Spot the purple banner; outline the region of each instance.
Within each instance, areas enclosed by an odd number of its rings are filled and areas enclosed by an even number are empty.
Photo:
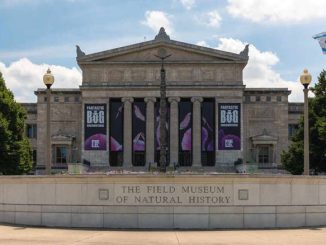
[[[219,132],[218,134],[219,144],[218,150],[241,150],[241,136],[240,132],[241,128],[241,117],[240,119],[241,111],[240,103],[219,103],[218,107],[219,119],[218,126]]]
[[[84,130],[84,134],[85,138],[84,147],[85,150],[107,150],[106,129],[106,104],[85,104],[84,111],[84,123],[85,121]]]
[[[146,106],[145,102],[135,102],[133,103],[132,122],[132,127],[133,147],[133,151],[145,151],[146,133]]]
[[[214,102],[212,101],[204,101],[202,104],[202,117],[201,128],[202,126],[201,143],[202,151],[205,152],[211,152],[215,151],[215,143],[214,145],[215,140],[215,136],[214,117],[215,119]]]
[[[119,152],[123,150],[123,103],[120,101],[111,101],[110,104],[110,151],[113,152]]]
[[[191,151],[192,149],[192,103],[189,101],[181,101],[179,104],[179,143],[180,151]]]

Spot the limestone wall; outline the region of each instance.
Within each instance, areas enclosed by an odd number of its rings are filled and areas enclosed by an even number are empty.
[[[102,176],[15,177],[0,177],[0,222],[13,224],[74,227],[137,228],[193,228],[204,229],[227,228],[259,228],[317,226],[326,225],[326,177],[280,176],[214,175],[160,176],[146,175],[136,176],[130,175]]]

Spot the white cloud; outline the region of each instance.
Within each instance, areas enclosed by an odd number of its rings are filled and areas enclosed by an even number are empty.
[[[156,33],[158,33],[159,29],[162,27],[164,27],[167,33],[170,34],[174,31],[173,30],[171,19],[173,17],[164,12],[160,11],[146,11],[145,16],[145,20],[141,22],[143,24],[149,27]]]
[[[195,44],[197,45],[206,47],[210,47],[209,46],[206,41],[202,40],[203,41],[199,41]]]
[[[190,10],[194,5],[195,4],[195,0],[179,0],[184,7],[188,10]]]
[[[249,45],[249,60],[247,65],[244,70],[243,79],[245,84],[247,88],[287,88],[292,91],[289,97],[290,101],[303,101],[302,89],[302,85],[297,81],[288,81],[282,78],[280,74],[272,68],[280,61],[276,54],[268,51],[261,51],[257,49],[254,45]],[[220,42],[217,48],[218,49],[236,53],[238,53],[244,49],[245,45],[246,44],[238,40],[230,38],[220,38],[219,40]]]
[[[222,19],[217,10],[213,10],[213,11],[207,13],[208,20],[207,24],[210,26],[214,27],[218,27],[219,26]]]
[[[217,10],[214,10],[207,12],[196,17],[198,23],[212,27],[219,27],[222,20],[222,19],[218,11]]]
[[[326,1],[324,0],[301,1],[295,0],[232,0],[228,0],[228,4],[227,9],[230,14],[235,17],[240,17],[255,22],[261,22],[261,21],[274,23],[278,22],[291,23],[296,23],[318,19],[326,19]]]
[[[4,63],[0,62],[0,71],[3,75],[6,82],[6,86],[13,92],[15,96],[15,100],[19,102],[31,102],[36,101],[36,97],[33,92],[39,88],[44,88],[45,86],[43,83],[43,76],[47,69],[50,68],[55,78],[55,82],[52,88],[76,88],[80,85],[82,80],[82,76],[80,72],[76,67],[70,68],[65,67],[61,66],[44,64],[34,64],[28,58],[23,58],[8,65],[7,67]]]

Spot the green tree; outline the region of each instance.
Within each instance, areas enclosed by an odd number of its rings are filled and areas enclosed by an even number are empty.
[[[315,94],[315,98],[309,98],[309,146],[310,168],[316,172],[326,172],[326,71],[323,69],[318,78],[318,82],[310,90]],[[303,170],[304,148],[304,121],[301,117],[298,129],[292,138],[292,144],[289,146],[288,151],[283,151],[281,155],[281,160],[286,170],[287,170],[293,174],[302,174]]]
[[[22,174],[27,173],[31,170],[32,166],[32,154],[30,145],[28,140],[24,132],[24,122],[26,118],[26,112],[24,108],[19,104],[15,102],[13,94],[6,86],[5,82],[0,71],[0,173],[7,175],[14,174]]]

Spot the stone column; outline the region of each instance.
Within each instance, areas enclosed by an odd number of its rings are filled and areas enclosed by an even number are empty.
[[[169,148],[170,154],[170,166],[173,166],[174,162],[176,164],[178,163],[179,145],[179,126],[178,105],[179,101],[180,103],[180,98],[178,97],[170,97],[169,96],[168,101],[170,104],[170,122],[169,126],[170,136],[170,144]]]
[[[125,97],[121,99],[124,104],[123,108],[124,106],[123,131],[123,167],[129,168],[132,167],[132,104],[134,100],[133,98],[129,97]]]
[[[155,97],[148,97],[143,100],[147,103],[146,110],[146,165],[153,164],[155,160],[154,161],[155,145],[155,119],[154,121],[155,116],[154,111],[156,99]]]
[[[204,99],[200,97],[192,97],[190,102],[193,102],[193,118],[192,133],[193,137],[192,142],[192,153],[193,151],[192,158],[192,167],[201,167],[201,103]]]

